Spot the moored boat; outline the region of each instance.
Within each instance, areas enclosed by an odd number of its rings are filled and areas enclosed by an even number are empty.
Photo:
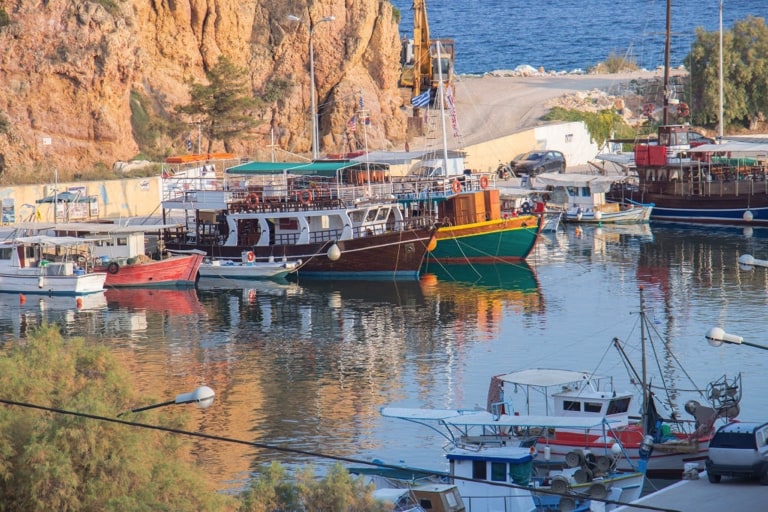
[[[179,214],[183,215],[183,229],[166,233],[166,248],[180,250],[201,249],[211,258],[237,259],[244,253],[253,253],[253,263],[302,260],[301,266],[293,270],[304,278],[368,278],[387,279],[416,278],[433,236],[431,219],[407,217],[394,199],[387,167],[370,165],[345,160],[304,163],[254,162],[230,168],[220,177],[209,174],[197,184],[185,177],[184,187],[164,184],[163,215],[167,219]],[[174,180],[173,175],[163,181]]]
[[[26,237],[18,237],[0,244],[0,291],[33,294],[62,295],[84,295],[103,291],[107,273],[95,272],[87,263],[93,242],[74,237],[61,237],[42,235],[34,235]]]
[[[481,410],[423,409],[382,407],[381,415],[424,425],[440,433],[449,442],[445,452],[451,468],[442,478],[457,487],[467,511],[508,510],[572,510],[579,506],[588,511],[590,501],[606,501],[614,506],[616,502],[627,503],[640,497],[646,476],[642,469],[621,472],[616,470],[616,462],[623,454],[616,450],[588,453],[583,450],[574,450],[565,461],[555,462],[546,455],[537,453],[536,448],[540,433],[557,428],[567,428],[582,432],[600,429],[606,432],[612,427],[604,418],[556,418],[549,416],[535,416],[491,413]],[[375,473],[375,469],[360,471],[368,474]]]
[[[252,280],[270,279],[275,280],[284,279],[289,273],[298,271],[302,260],[291,261],[283,260],[276,260],[261,262],[256,262],[254,252],[248,251],[242,255],[241,260],[215,259],[205,259],[200,266],[199,273],[201,278],[218,278]]]
[[[572,173],[561,174],[547,173],[539,176],[537,182],[551,189],[548,193],[550,198],[546,205],[551,209],[560,209],[563,213],[565,222],[617,224],[631,224],[648,223],[655,205],[648,203],[636,203],[629,200],[619,202],[606,200],[606,194],[617,181],[623,181],[624,178]]]
[[[569,428],[553,429],[540,439],[537,445],[539,453],[553,460],[564,460],[571,451],[579,449],[599,454],[616,448],[627,455],[616,463],[619,470],[630,470],[638,466],[641,460],[647,459],[647,475],[657,478],[681,478],[686,464],[700,464],[706,459],[709,441],[714,433],[716,420],[738,416],[740,395],[740,376],[730,381],[723,377],[709,384],[706,395],[710,401],[710,407],[689,399],[685,404],[685,409],[692,417],[691,421],[676,417],[664,418],[657,412],[656,404],[658,397],[651,390],[647,375],[636,375],[617,338],[612,342],[630,370],[632,381],[641,383],[642,391],[641,417],[635,418],[630,416],[635,393],[615,389],[612,378],[599,376],[591,373],[559,369],[529,369],[493,376],[490,381],[487,410],[495,414],[530,414],[534,412],[566,421],[576,418],[602,418],[609,422],[610,430],[575,431]],[[642,344],[647,343],[646,334],[648,328],[641,291],[640,321]],[[526,408],[521,410],[514,407],[515,397],[522,394]],[[544,403],[532,403],[528,398],[538,396],[545,397]],[[671,389],[666,392],[667,397],[679,395],[679,390]]]
[[[518,215],[509,215],[502,212],[501,192],[494,184],[493,176],[463,171],[463,155],[454,153],[451,158],[444,157],[441,164],[426,160],[421,165],[412,175],[398,179],[395,195],[411,215],[436,219],[437,227],[436,238],[437,246],[428,253],[425,263],[434,262],[453,264],[519,262],[527,258],[532,250],[543,227],[542,214],[532,211],[522,212]],[[419,169],[431,169],[423,172]]]
[[[683,125],[663,125],[658,128],[658,140],[634,145],[633,171],[637,176],[637,182],[626,186],[616,185],[608,195],[615,200],[629,200],[651,202],[655,205],[650,220],[688,223],[768,226],[768,157],[768,146],[763,143],[724,141],[718,144],[704,144],[696,146],[690,140],[690,127]]]
[[[145,225],[122,225],[106,223],[83,223],[49,224],[36,223],[29,226],[39,231],[50,231],[63,235],[76,236],[88,240],[94,240],[93,245],[91,266],[97,271],[107,273],[105,286],[109,288],[118,287],[162,287],[193,286],[198,276],[198,271],[205,252],[197,250],[171,252],[164,250],[160,234],[163,229],[173,229],[177,226]],[[153,247],[149,250],[146,243],[148,236],[152,236]]]

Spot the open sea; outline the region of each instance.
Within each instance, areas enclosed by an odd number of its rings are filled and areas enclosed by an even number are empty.
[[[411,407],[456,408],[485,407],[491,375],[526,368],[565,368],[612,376],[619,390],[634,390],[612,340],[618,337],[635,366],[640,365],[639,290],[642,286],[656,345],[647,367],[658,386],[662,375],[679,389],[675,410],[687,419],[683,406],[691,397],[706,405],[708,399],[693,392],[726,375],[730,379],[741,373],[743,381],[742,418],[768,420],[768,353],[752,346],[710,348],[703,335],[714,325],[768,348],[765,314],[768,303],[768,268],[740,271],[736,261],[742,253],[768,260],[768,229],[655,225],[569,227],[542,237],[528,263],[444,269],[432,266],[421,280],[276,283],[209,280],[187,290],[128,289],[87,296],[78,308],[74,299],[27,296],[22,304],[17,294],[0,294],[0,342],[9,343],[42,323],[57,323],[66,336],[82,336],[109,346],[136,379],[136,386],[147,398],[135,407],[163,402],[205,383],[217,392],[213,406],[206,410],[177,407],[158,409],[157,414],[190,414],[192,431],[265,445],[258,448],[211,440],[193,440],[193,453],[221,491],[238,490],[260,465],[277,460],[291,467],[310,463],[320,470],[335,462],[327,456],[446,469],[442,448],[445,440],[427,428],[379,416],[380,407],[390,404]],[[282,452],[275,447],[304,452]]]
[[[585,71],[611,54],[631,56],[641,68],[654,69],[664,64],[664,45],[666,26],[666,0],[525,0],[425,0],[431,38],[453,38],[456,42],[456,72],[463,74],[481,74],[496,70],[510,70],[520,65],[528,65],[550,71]],[[698,27],[708,32],[718,32],[720,22],[720,4],[723,3],[723,30],[730,30],[734,22],[750,15],[764,18],[768,17],[768,4],[763,0],[672,0],[670,65],[677,68],[689,52]],[[413,37],[412,0],[391,0],[402,14],[400,26],[401,35]]]

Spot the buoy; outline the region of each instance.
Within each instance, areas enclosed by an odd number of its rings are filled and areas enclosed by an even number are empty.
[[[81,309],[83,305],[83,303],[82,298],[78,297],[76,300],[76,305],[77,309]]]
[[[434,251],[434,250],[437,246],[437,240],[436,236],[433,235],[430,240],[427,246],[427,251],[430,252]]]
[[[738,259],[738,264],[740,269],[746,271],[752,270],[754,266],[768,267],[768,260],[759,260],[748,254],[743,254]]]
[[[340,259],[341,255],[341,251],[335,242],[334,242],[328,250],[326,254],[329,260],[332,261],[336,261]]]
[[[437,285],[438,281],[438,277],[434,274],[431,274],[427,273],[429,274],[424,274],[420,276],[420,283],[423,285],[431,287]]]
[[[26,298],[24,294],[19,294],[19,301],[21,305],[25,304],[26,302]]]
[[[750,210],[746,210],[743,215],[743,220],[747,222],[751,222],[752,221],[754,217],[751,211]]]

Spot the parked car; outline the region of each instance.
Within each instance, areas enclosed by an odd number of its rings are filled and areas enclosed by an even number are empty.
[[[562,152],[553,150],[541,150],[539,151],[531,151],[520,155],[510,162],[510,166],[516,175],[526,174],[532,177],[545,172],[557,172],[564,173],[566,169],[566,161]]]
[[[768,423],[750,422],[741,422],[735,421],[719,428],[713,437],[709,445],[709,453],[705,464],[709,481],[714,484],[720,482],[722,476],[758,478],[763,485],[768,485]]]

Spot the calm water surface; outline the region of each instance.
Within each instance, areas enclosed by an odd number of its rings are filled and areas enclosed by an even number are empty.
[[[524,64],[556,71],[587,70],[610,55],[629,56],[642,68],[653,69],[664,64],[664,45],[666,25],[666,0],[542,0],[426,0],[431,38],[453,38],[456,42],[456,72],[464,74],[480,74],[496,70],[511,69]],[[671,64],[678,67],[689,52],[699,26],[709,33],[719,31],[720,0],[704,0],[694,1],[672,0],[671,36]],[[768,6],[764,0],[723,0],[723,26],[726,31],[732,29],[734,20],[743,20],[749,15],[767,18]],[[413,32],[412,0],[391,0],[401,13],[400,32],[411,37]]]
[[[768,301],[768,271],[739,272],[736,261],[744,252],[768,260],[768,230],[733,228],[691,228],[657,225],[623,228],[571,227],[558,234],[543,237],[528,265],[487,266],[468,271],[432,268],[421,282],[322,282],[285,285],[235,282],[201,282],[197,290],[124,290],[88,297],[79,310],[71,299],[28,298],[22,305],[17,295],[1,296],[0,334],[6,339],[22,336],[41,321],[58,322],[67,335],[89,336],[109,345],[136,377],[151,404],[206,383],[217,391],[216,404],[206,411],[190,410],[196,429],[210,434],[331,455],[444,468],[441,439],[425,428],[379,417],[379,407],[386,405],[450,408],[484,406],[490,375],[530,367],[570,368],[614,376],[619,388],[629,389],[627,373],[610,341],[617,336],[639,365],[638,287],[642,285],[653,326],[669,339],[673,352],[700,388],[725,374],[743,373],[742,419],[768,419],[768,384],[765,380],[768,353],[751,347],[710,348],[703,334],[715,324],[756,343],[767,344],[765,312]],[[213,441],[195,441],[195,453],[222,489],[235,488],[260,464],[274,460],[289,464],[332,465],[328,459],[256,449]],[[664,373],[690,388],[682,378],[661,355]]]

